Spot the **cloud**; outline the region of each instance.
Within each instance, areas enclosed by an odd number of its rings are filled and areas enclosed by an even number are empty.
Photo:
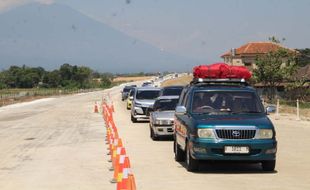
[[[43,4],[51,4],[55,1],[53,0],[1,0],[0,3],[0,11],[7,10],[11,8],[23,5],[28,3],[37,2]]]

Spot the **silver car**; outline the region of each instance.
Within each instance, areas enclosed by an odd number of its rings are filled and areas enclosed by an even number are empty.
[[[142,87],[140,88],[136,88],[135,94],[134,95],[132,104],[131,109],[131,120],[134,124],[139,119],[149,120],[149,109],[154,103],[156,99],[159,95],[161,89],[160,88],[148,87]]]
[[[157,140],[161,137],[166,136],[173,136],[173,126],[174,116],[176,105],[177,105],[179,100],[179,96],[160,96],[155,102],[152,108],[152,112],[150,114],[150,136],[153,140]]]

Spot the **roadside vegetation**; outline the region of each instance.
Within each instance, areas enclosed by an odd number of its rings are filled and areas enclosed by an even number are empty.
[[[281,48],[277,51],[272,51],[266,54],[257,57],[255,62],[257,67],[253,71],[253,78],[251,82],[255,85],[255,84],[260,83],[265,87],[265,95],[269,101],[273,101],[276,97],[277,93],[275,92],[280,88],[284,88],[284,93],[283,98],[289,100],[294,100],[298,99],[306,101],[310,101],[310,96],[309,82],[308,84],[310,78],[302,76],[300,72],[305,66],[310,65],[310,49],[304,49],[294,50]],[[275,43],[279,43],[281,42],[274,37],[270,38],[270,40]]]
[[[0,72],[0,106],[7,105],[9,104],[37,99],[48,96],[62,95],[69,94],[92,91],[96,89],[100,89],[112,87],[114,85],[119,84],[119,82],[113,82],[113,75],[108,73],[101,73],[94,71],[87,67],[67,64],[63,64],[60,68],[52,71],[47,71],[41,67],[13,66],[4,71]]]
[[[0,106],[37,99],[44,97],[71,94],[85,92],[108,88],[126,82],[149,79],[158,73],[142,73],[144,72],[125,74],[121,74],[101,73],[84,66],[77,66],[66,63],[61,65],[59,69],[48,71],[41,67],[29,67],[25,65],[21,66],[12,66],[7,69],[0,72]]]
[[[53,88],[76,89],[103,88],[110,87],[112,84],[113,75],[106,73],[99,73],[94,71],[87,67],[67,64],[63,64],[60,68],[52,71],[47,71],[41,67],[29,67],[25,66],[25,65],[21,67],[17,66],[12,66],[8,69],[0,72],[0,89],[29,88]]]

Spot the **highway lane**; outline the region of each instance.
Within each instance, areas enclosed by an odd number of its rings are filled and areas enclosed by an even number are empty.
[[[109,183],[112,173],[107,170],[110,165],[107,161],[106,150],[104,139],[105,131],[101,115],[93,113],[94,102],[101,100],[103,94],[110,93],[115,106],[115,120],[120,135],[123,139],[135,176],[138,189],[145,190],[165,189],[169,190],[196,189],[272,189],[310,189],[310,142],[310,121],[297,121],[289,116],[282,116],[279,121],[272,118],[277,129],[277,135],[279,143],[277,171],[273,173],[265,173],[261,171],[259,164],[205,163],[198,173],[188,173],[183,165],[174,161],[172,141],[152,141],[149,136],[148,122],[142,122],[133,124],[130,120],[130,113],[125,107],[125,102],[121,101],[120,92],[121,88],[117,87],[110,90],[79,95],[68,96],[6,109],[0,108],[0,189],[75,189],[101,189],[106,190],[115,189],[115,185]]]
[[[40,100],[33,103],[19,104],[12,106],[0,108],[0,190],[13,190],[17,189],[30,190],[38,190],[61,189],[65,190],[90,189],[97,189],[110,190],[116,187],[108,182],[112,174],[107,170],[110,165],[107,161],[106,152],[106,147],[104,139],[105,132],[103,119],[101,115],[93,113],[94,102],[101,99],[103,92],[90,93],[54,98]]]

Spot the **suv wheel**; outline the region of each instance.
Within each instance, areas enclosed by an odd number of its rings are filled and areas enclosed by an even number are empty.
[[[186,150],[186,168],[187,170],[192,172],[193,171],[197,171],[199,167],[199,161],[192,158],[191,154],[190,153],[189,143],[187,141]]]
[[[176,138],[174,141],[174,149],[175,157],[175,161],[180,162],[185,161],[185,153],[179,146],[176,141]]]
[[[274,171],[276,163],[276,161],[274,160],[270,160],[272,161],[263,161],[262,164],[262,169],[265,171]]]
[[[131,115],[131,121],[134,123],[138,122],[136,121],[138,120]]]

